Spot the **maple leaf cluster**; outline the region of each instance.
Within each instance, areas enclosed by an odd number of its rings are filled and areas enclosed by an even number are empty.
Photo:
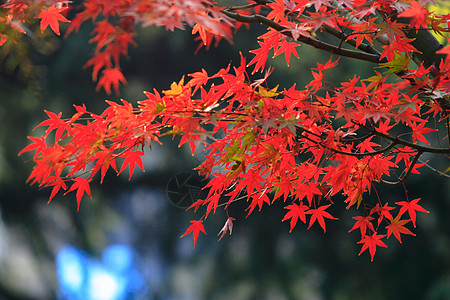
[[[186,24],[195,28],[199,31],[202,39],[210,39],[232,38],[228,18],[220,12],[220,7],[214,6],[210,1],[200,0],[178,1],[130,1],[92,0],[84,1],[79,5],[68,6],[69,1],[35,1],[11,0],[2,6],[5,11],[5,17],[0,17],[0,22],[4,22],[12,27],[18,32],[25,33],[25,25],[33,15],[40,20],[40,27],[43,32],[49,25],[55,34],[60,35],[60,22],[71,22],[66,32],[66,37],[73,32],[77,32],[85,21],[91,21],[95,28],[92,32],[91,43],[95,44],[94,52],[83,68],[93,67],[92,76],[93,81],[98,81],[97,90],[103,88],[107,94],[111,94],[112,87],[118,95],[120,83],[127,83],[120,67],[120,57],[128,57],[128,49],[130,45],[137,45],[133,39],[136,33],[135,26],[157,26],[172,30],[176,28],[183,29]],[[70,7],[71,12],[75,13],[75,17],[70,21],[63,15],[68,13]],[[7,41],[8,36],[0,33],[0,44],[3,45]]]
[[[308,229],[317,223],[325,233],[327,220],[335,220],[333,209],[343,202],[347,209],[358,213],[349,232],[360,229],[362,247],[359,254],[368,250],[372,261],[378,247],[386,247],[386,239],[392,235],[401,243],[401,235],[415,235],[407,226],[410,222],[416,227],[416,212],[428,212],[405,192],[405,198],[393,204],[378,195],[377,184],[399,185],[428,163],[420,159],[424,153],[450,154],[450,147],[432,145],[431,136],[447,135],[450,91],[450,46],[440,46],[426,54],[418,34],[434,32],[444,35],[449,31],[450,16],[434,14],[426,8],[426,1],[403,0],[395,1],[324,0],[250,1],[243,6],[220,7],[209,1],[85,1],[72,20],[68,31],[77,30],[83,21],[90,20],[95,24],[92,41],[96,44],[95,56],[85,65],[93,67],[93,80],[102,72],[97,84],[110,93],[112,86],[117,92],[120,82],[126,82],[119,68],[119,58],[126,55],[128,45],[132,44],[135,24],[163,26],[170,30],[188,25],[198,34],[203,46],[210,47],[213,38],[230,40],[232,30],[251,23],[263,24],[268,30],[258,39],[258,47],[250,52],[253,56],[249,63],[242,53],[240,65],[226,67],[213,74],[203,70],[191,74],[172,84],[169,90],[144,92],[146,98],[134,106],[124,99],[119,103],[107,101],[108,107],[101,115],[87,111],[85,106],[75,106],[76,114],[69,118],[47,111],[48,119],[37,125],[48,127],[43,137],[30,137],[32,142],[20,154],[34,150],[35,166],[27,181],[52,188],[50,200],[61,191],[68,193],[74,191],[79,206],[84,194],[90,195],[90,185],[99,172],[101,182],[110,168],[119,174],[128,168],[131,177],[136,165],[143,170],[143,149],[166,135],[181,135],[179,146],[188,144],[193,154],[196,150],[206,152],[206,160],[196,168],[207,180],[207,196],[194,202],[190,208],[196,211],[203,207],[205,212],[199,220],[193,220],[183,236],[193,233],[195,246],[200,232],[206,233],[203,222],[220,206],[226,209],[236,201],[247,201],[247,216],[277,201],[285,201],[287,211],[282,221],[289,220],[291,233],[300,221],[308,224]],[[297,47],[301,42],[337,55],[375,63],[374,75],[366,79],[356,75],[346,81],[331,84],[326,80],[327,72],[339,64],[339,59],[333,58],[311,70],[312,80],[304,87],[292,86],[288,88],[268,87],[267,79],[273,69],[269,68],[261,79],[254,73],[265,70],[270,52],[275,56],[283,54],[288,66],[292,56],[299,57]],[[51,6],[43,9],[40,14],[42,28],[49,26],[56,32],[58,21],[64,21],[55,10],[67,8],[63,4],[60,8]],[[219,234],[231,233],[234,219],[227,213],[227,220]],[[336,45],[322,41],[319,36],[325,33],[336,37],[340,40]],[[7,6],[12,16],[20,16],[20,7]]]

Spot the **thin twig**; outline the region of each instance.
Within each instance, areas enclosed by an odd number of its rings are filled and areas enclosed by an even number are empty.
[[[426,164],[425,161],[419,159],[417,160],[421,163],[425,163],[424,167],[425,166],[431,170],[437,173],[442,176],[449,178],[450,178],[450,175],[444,173],[439,170],[438,170],[431,166],[427,163]]]
[[[410,174],[412,170],[413,170],[415,165],[419,159],[419,157],[424,153],[420,151],[419,151],[414,158],[409,167],[407,171],[404,176],[397,181],[394,182],[388,181],[381,179],[378,181],[381,183],[391,185],[398,185],[404,182]]]

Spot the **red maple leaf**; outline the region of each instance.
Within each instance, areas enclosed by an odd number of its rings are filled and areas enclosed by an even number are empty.
[[[414,1],[410,1],[411,7],[398,15],[400,17],[409,17],[411,18],[410,22],[411,26],[417,29],[421,28],[419,27],[427,28],[427,24],[426,19],[429,14],[430,14],[428,10],[422,7],[419,2]]]
[[[259,69],[263,70],[270,50],[272,48],[272,44],[266,41],[262,42],[258,41],[258,43],[260,46],[260,48],[253,50],[249,51],[254,54],[255,54],[255,57],[249,62],[248,66],[255,64],[255,67],[252,73],[252,74],[256,73]]]
[[[90,66],[93,66],[92,79],[93,81],[97,81],[97,77],[98,73],[103,67],[107,68],[111,68],[112,66],[111,58],[109,53],[107,52],[99,52],[101,53],[97,53],[90,59],[87,62],[82,68],[86,68]]]
[[[204,202],[204,204],[208,203],[207,209],[206,211],[205,218],[208,216],[212,209],[215,214],[221,194],[217,193],[214,193],[213,195],[207,198]]]
[[[356,34],[356,47],[359,47],[364,39],[364,38],[372,44],[373,42],[373,34],[370,34],[372,31],[376,26],[375,22],[376,18],[372,17],[373,18],[369,18],[364,22],[356,22],[349,25],[349,28],[353,29],[353,31],[359,34]],[[350,39],[354,37],[354,35],[348,35],[350,36],[346,39]],[[364,32],[368,32],[369,34],[364,34]]]
[[[188,210],[194,208],[194,212],[196,212],[200,207],[202,205],[205,203],[205,200],[200,199],[196,201],[185,210]]]
[[[380,119],[379,124],[377,131],[387,135],[389,134],[388,132],[394,125],[389,126],[390,120],[391,119],[386,119],[385,122],[381,121]]]
[[[278,182],[274,189],[275,193],[274,200],[279,198],[279,197],[283,196],[284,200],[285,201],[286,201],[292,190],[294,185],[292,184],[291,179],[290,181],[287,177],[285,178],[284,178]]]
[[[312,72],[312,74],[314,78],[311,82],[306,85],[306,87],[311,87],[313,91],[316,90],[317,90],[322,87],[323,82],[323,74],[322,72],[316,73],[317,72]]]
[[[195,93],[198,89],[201,86],[206,84],[210,78],[207,73],[203,68],[202,71],[189,74],[188,75],[193,78],[189,81],[188,85],[194,86],[194,90],[193,93]]]
[[[72,185],[70,189],[64,194],[66,194],[72,191],[76,190],[77,208],[79,210],[80,203],[84,193],[87,193],[91,199],[91,192],[89,184],[89,182],[86,178],[78,177],[73,179],[75,181]]]
[[[357,220],[354,225],[349,231],[350,232],[360,227],[361,237],[364,237],[368,228],[369,229],[373,231],[371,232],[375,232],[375,230],[372,223],[371,222],[374,218],[370,216],[364,216],[366,217],[360,216],[355,216],[357,217],[353,217],[353,219]]]
[[[293,42],[289,42],[285,39],[283,40],[282,40],[279,47],[274,54],[274,58],[275,57],[283,53],[284,53],[287,65],[288,66],[289,66],[291,53],[292,54],[296,57],[299,58],[297,51],[295,48],[299,46],[299,44]]]
[[[433,129],[424,127],[425,126],[427,122],[425,121],[418,123],[414,122],[410,125],[412,130],[412,137],[414,142],[416,142],[416,140],[419,140],[429,145],[431,145],[430,144],[424,136],[424,134],[437,131],[437,129]]]
[[[317,184],[312,182],[307,183],[309,184],[297,184],[297,191],[296,195],[299,199],[303,199],[305,196],[307,199],[310,206],[311,204],[314,196],[317,195],[322,195],[322,193],[318,187],[317,189]]]
[[[423,166],[428,164],[428,160],[424,162],[419,164],[420,163],[415,163],[413,166],[412,170],[411,171],[412,174],[420,174],[420,173],[417,169],[421,167],[423,167]],[[409,164],[408,163],[407,168],[409,168]]]
[[[286,206],[285,209],[289,209],[289,213],[288,211],[282,220],[283,221],[290,219],[290,231],[291,233],[294,228],[298,220],[299,219],[306,223],[306,217],[305,212],[310,208],[302,203],[300,203],[300,205],[293,203],[293,204]]]
[[[272,10],[271,11],[267,16],[268,19],[273,19],[274,22],[278,22],[281,20],[285,19],[284,14],[285,16],[285,5],[283,0],[276,0],[276,2],[267,4]]]
[[[416,203],[421,199],[419,198],[415,199],[410,201],[411,202],[404,201],[396,202],[396,204],[403,206],[400,208],[399,215],[401,216],[404,212],[408,211],[409,216],[410,216],[413,223],[413,226],[416,227],[416,211],[424,212],[425,213],[430,213],[421,206]]]
[[[141,156],[143,156],[145,152],[139,151],[128,151],[121,155],[121,156],[126,157],[118,174],[120,174],[128,165],[129,169],[129,181],[134,171],[135,165],[137,164],[141,170],[145,172]]]
[[[67,130],[71,126],[63,120],[61,118],[62,112],[57,115],[54,113],[49,111],[45,111],[49,118],[49,119],[45,120],[35,127],[35,129],[39,127],[45,126],[49,126],[48,127],[46,131],[46,136],[52,131],[56,129],[55,138],[55,142],[58,142],[61,138],[65,130]]]
[[[363,243],[362,249],[361,250],[359,254],[360,255],[367,249],[369,249],[369,252],[371,256],[371,260],[372,262],[376,251],[376,247],[379,246],[383,247],[387,247],[387,246],[381,239],[386,236],[384,235],[377,235],[376,232],[371,235],[372,236],[366,235],[357,243]]]
[[[410,157],[413,155],[416,155],[416,152],[411,148],[407,146],[403,147],[402,147],[395,150],[396,155],[397,153],[396,159],[394,163],[396,164],[402,160],[404,161],[405,165],[409,165],[410,161]]]
[[[226,175],[221,173],[215,173],[211,174],[213,175],[212,179],[208,182],[204,188],[210,188],[209,191],[207,198],[208,197],[209,198],[214,192],[221,193],[223,192],[224,188],[226,188],[226,186],[224,186],[226,182]]]
[[[59,191],[62,187],[64,191],[65,189],[66,191],[67,187],[63,179],[59,177],[54,176],[50,176],[51,178],[55,178],[51,184],[53,187],[48,203],[50,203],[52,199]]]
[[[36,18],[41,19],[40,27],[42,32],[50,25],[51,29],[58,35],[60,35],[59,26],[58,20],[59,21],[66,22],[70,22],[69,20],[64,17],[61,13],[67,9],[67,7],[57,7],[56,5],[52,5],[46,10],[47,9],[42,9],[40,13]]]
[[[192,223],[181,237],[183,237],[191,233],[191,232],[193,233],[194,241],[194,249],[195,247],[200,230],[201,231],[205,234],[206,234],[203,223],[203,220],[197,220],[199,221],[193,220],[189,222],[191,222]]]
[[[98,82],[96,89],[99,90],[102,86],[107,94],[111,94],[111,86],[113,86],[116,93],[117,94],[119,94],[119,84],[120,82],[127,83],[127,82],[124,76],[121,71],[117,68],[107,68],[102,72],[102,76]]]
[[[325,211],[330,205],[331,204],[323,206],[322,206],[316,209],[311,209],[308,211],[306,211],[306,214],[311,214],[311,217],[310,222],[308,228],[309,229],[312,225],[317,220],[319,224],[326,233],[326,230],[324,218],[334,219],[336,220],[338,219],[332,216],[332,215]]]
[[[382,207],[377,203],[371,210],[369,214],[370,215],[372,215],[374,213],[379,213],[378,224],[379,226],[384,217],[385,218],[389,220],[392,219],[392,216],[390,212],[389,211],[395,208],[393,207],[388,206],[388,203],[385,203]]]
[[[328,61],[325,64],[317,63],[317,68],[313,68],[313,70],[315,70],[319,71],[319,72],[328,70],[329,69],[333,68],[338,64],[339,58],[337,58],[333,63],[332,58],[334,57],[330,57]]]
[[[202,41],[205,46],[208,44],[207,32],[206,27],[198,23],[193,26],[192,33],[193,35],[198,32],[199,35]]]
[[[401,233],[415,236],[416,235],[407,228],[403,226],[411,220],[409,220],[403,219],[405,220],[400,220],[401,215],[399,214],[395,219],[391,219],[391,223],[385,227],[388,231],[387,234],[387,238],[389,238],[391,234],[395,234],[394,235],[400,243],[402,243],[400,233],[401,235]]]
[[[35,156],[43,151],[43,149],[47,148],[47,146],[44,135],[39,138],[31,136],[28,136],[28,140],[29,138],[32,142],[32,143],[28,145],[23,149],[20,151],[18,155],[22,155],[23,153],[35,150]]]
[[[110,151],[99,151],[90,157],[93,159],[93,160],[97,158],[97,162],[96,160],[93,170],[92,168],[92,174],[96,174],[99,170],[101,170],[101,174],[100,183],[103,183],[104,178],[109,167],[111,167],[118,173],[115,160],[113,157],[113,153]]]
[[[270,199],[264,191],[252,195],[252,199],[251,203],[247,209],[249,210],[247,217],[251,214],[258,204],[259,210],[261,210],[264,202],[270,205],[271,203]]]
[[[358,145],[360,153],[363,153],[367,151],[367,152],[371,152],[376,151],[372,148],[380,146],[379,144],[372,142],[371,143],[371,139],[374,137],[372,136],[370,136],[370,137],[366,139]]]

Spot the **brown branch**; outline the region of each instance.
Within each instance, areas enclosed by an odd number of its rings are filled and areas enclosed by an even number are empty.
[[[316,141],[313,139],[307,136],[303,135],[300,135],[302,136],[297,138],[304,138],[314,143],[319,146],[323,147],[337,154],[358,157],[358,158],[366,156],[372,156],[380,154],[387,152],[391,149],[396,146],[396,142],[392,142],[388,145],[378,150],[370,152],[362,153],[360,153],[348,152],[336,149],[322,144],[321,141]],[[320,136],[304,128],[297,125],[297,127],[301,132],[305,132],[314,136],[321,138]]]
[[[315,48],[329,52],[340,56],[352,58],[366,61],[376,63],[382,63],[382,60],[380,60],[380,55],[368,53],[352,50],[341,48],[328,43],[326,43],[312,37],[300,35],[296,40],[312,46]],[[294,38],[288,28],[281,25],[277,23],[272,21],[261,15],[254,15],[248,16],[239,14],[226,9],[222,11],[222,12],[229,17],[237,21],[245,23],[258,23],[263,24],[278,31],[283,34],[291,38]]]
[[[380,57],[381,53],[371,45],[364,43],[359,44],[358,46],[355,39],[346,39],[350,36],[355,34],[356,33],[352,33],[351,35],[346,34],[328,26],[323,26],[324,31],[325,31],[334,36],[343,40],[350,45],[355,47],[356,48],[365,52],[368,53],[376,55]],[[385,58],[380,61],[382,63],[387,62],[387,58],[386,60]]]
[[[379,132],[374,129],[365,126],[354,121],[352,122],[359,126],[366,129],[376,135],[387,139],[395,143],[396,144],[400,144],[404,146],[407,146],[417,150],[418,152],[423,153],[448,154],[450,154],[450,148],[439,148],[433,147],[423,146],[406,141],[401,139],[397,137],[393,137],[389,135]]]

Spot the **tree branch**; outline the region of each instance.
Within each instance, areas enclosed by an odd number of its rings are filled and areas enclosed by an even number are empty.
[[[373,54],[379,56],[380,58],[381,54],[381,53],[372,46],[368,44],[364,43],[361,43],[361,44],[357,46],[356,40],[352,39],[346,39],[350,36],[346,34],[328,26],[323,26],[322,28],[327,32],[338,38],[343,40],[350,45],[363,51],[367,53]],[[387,61],[384,57],[380,62],[382,63],[387,62]]]
[[[414,149],[415,149],[421,153],[425,153],[446,154],[450,154],[450,148],[440,148],[423,146],[410,142],[400,139],[397,137],[393,137],[389,135],[379,132],[374,129],[368,127],[364,125],[354,122],[357,125],[373,133],[378,136],[385,138],[395,143],[396,144],[401,144],[401,145],[410,147]]]
[[[321,141],[316,141],[310,137],[304,135],[299,136],[296,136],[296,138],[304,138],[314,143],[319,146],[323,147],[337,154],[352,156],[360,158],[366,156],[372,156],[380,154],[387,152],[394,147],[395,147],[396,143],[391,141],[392,142],[388,145],[378,150],[370,152],[360,153],[348,152],[340,150],[324,145],[323,145]],[[314,136],[321,138],[320,136],[306,129],[299,125],[297,125],[297,129],[298,128],[300,132],[305,132]]]
[[[300,35],[296,40],[312,46],[319,49],[341,56],[346,57],[362,60],[379,64],[382,62],[379,55],[341,48],[321,41],[314,38]],[[263,24],[278,31],[283,34],[289,37],[294,38],[289,30],[289,29],[277,23],[272,21],[261,15],[254,15],[248,16],[239,14],[226,9],[222,11],[222,12],[229,17],[237,21],[245,23],[258,23]]]

